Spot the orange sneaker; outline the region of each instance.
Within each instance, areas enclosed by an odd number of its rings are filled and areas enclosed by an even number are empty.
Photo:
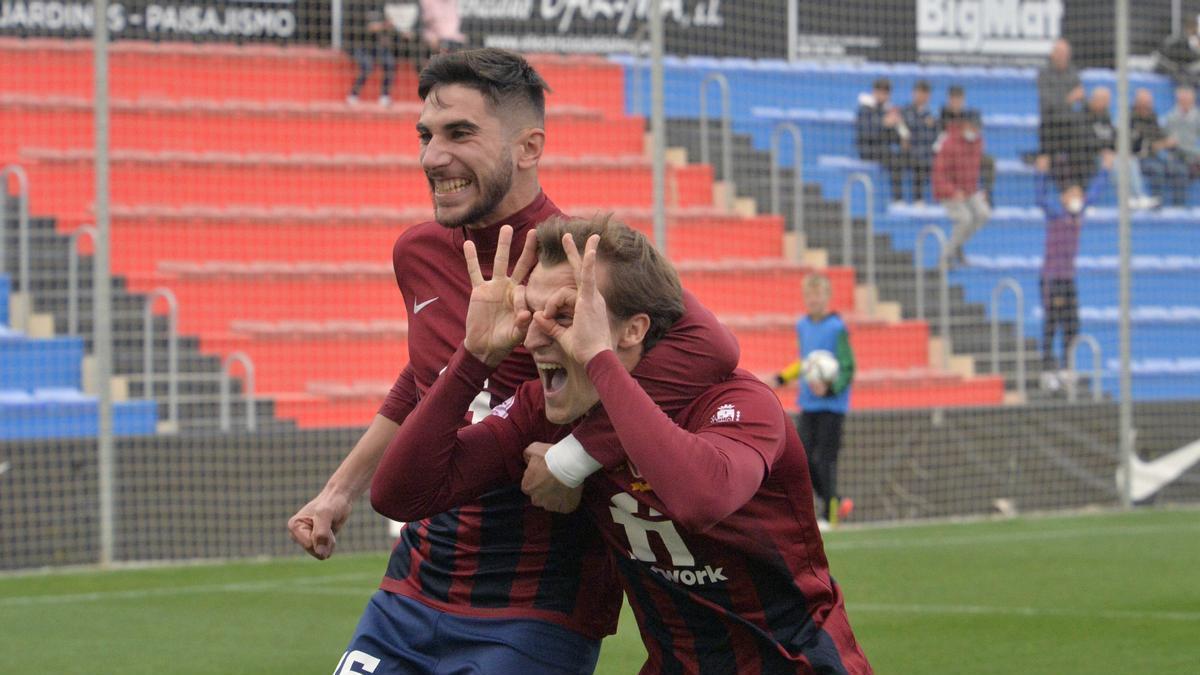
[[[838,522],[844,521],[846,519],[850,516],[854,509],[854,501],[850,498],[844,498],[839,500],[837,508],[837,518]]]

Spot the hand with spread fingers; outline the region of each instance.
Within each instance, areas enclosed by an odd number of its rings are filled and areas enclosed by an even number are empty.
[[[501,227],[491,280],[484,280],[474,243],[468,240],[462,245],[472,287],[466,319],[465,347],[475,357],[493,367],[501,363],[524,338],[532,316],[525,303],[523,282],[536,262],[536,238],[532,232],[527,236],[520,256],[511,275],[507,272],[513,231],[509,225]]]
[[[597,353],[613,349],[612,331],[605,301],[598,288],[596,268],[596,261],[599,236],[594,234],[587,240],[582,257],[570,233],[563,236],[563,246],[575,275],[576,289],[572,291],[555,293],[547,302],[544,308],[533,315],[533,321],[538,322],[539,328],[556,341],[573,360],[586,365]],[[568,326],[555,320],[568,304],[573,304],[572,320]]]

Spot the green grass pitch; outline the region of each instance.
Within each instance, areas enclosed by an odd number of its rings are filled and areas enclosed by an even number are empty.
[[[833,572],[843,587],[853,627],[878,673],[1030,674],[1121,673],[1200,673],[1200,510],[1147,511],[955,524],[841,530],[826,536]],[[260,562],[0,576],[0,673],[41,672],[64,674],[287,674],[331,672],[386,562],[383,555],[355,555],[320,563],[301,557]],[[635,674],[643,656],[631,615],[626,610],[619,634],[605,642],[597,673]]]

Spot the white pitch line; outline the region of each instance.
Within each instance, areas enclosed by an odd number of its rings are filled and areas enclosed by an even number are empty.
[[[68,594],[17,596],[0,599],[0,607],[92,602],[153,597],[165,597],[202,593],[253,592],[269,592],[285,589],[294,594],[301,595],[320,589],[320,585],[310,589],[297,588],[301,584],[356,580],[378,580],[378,575],[358,573],[348,574],[300,577],[264,581],[188,586],[175,586]]]
[[[952,534],[942,537],[922,537],[856,541],[838,541],[826,542],[825,548],[831,550],[875,549],[894,548],[915,548],[992,543],[1050,540],[1096,536],[1120,536],[1200,531],[1200,523],[1193,524],[1157,525],[1134,525],[1111,527],[1067,529],[1030,532],[1015,532],[958,536]]]
[[[1162,611],[1056,608],[1034,607],[1006,607],[966,605],[881,604],[877,603],[846,603],[850,612],[869,612],[915,614],[960,615],[991,615],[1033,617],[1059,617],[1108,619],[1121,621],[1136,620],[1160,620],[1167,621],[1200,622],[1200,611]]]

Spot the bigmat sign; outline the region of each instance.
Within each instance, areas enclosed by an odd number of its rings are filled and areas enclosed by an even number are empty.
[[[107,6],[107,23],[112,38],[143,38],[147,39],[244,41],[249,40],[286,41],[300,38],[301,28],[295,0],[211,0],[207,2],[190,2],[174,0],[115,0]],[[81,37],[91,35],[94,23],[94,8],[91,2],[64,0],[0,0],[0,35],[55,37]]]

